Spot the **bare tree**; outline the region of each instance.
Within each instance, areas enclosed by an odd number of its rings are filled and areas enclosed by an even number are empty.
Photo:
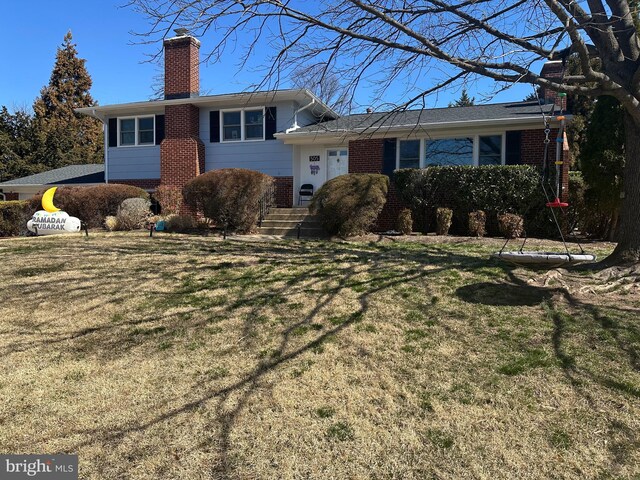
[[[186,27],[197,35],[207,35],[218,40],[210,53],[214,58],[243,42],[247,60],[258,45],[270,48],[273,55],[268,60],[263,82],[276,85],[301,65],[323,63],[345,82],[352,92],[365,80],[376,82],[380,94],[391,85],[405,85],[404,99],[397,106],[419,105],[430,94],[469,77],[482,76],[495,80],[498,88],[525,82],[549,89],[595,96],[606,94],[617,98],[625,109],[626,155],[624,198],[618,247],[610,258],[610,262],[640,262],[640,45],[637,32],[637,2],[628,0],[467,0],[326,0],[319,2],[284,0],[174,0],[170,1],[132,0],[131,5],[151,19],[151,27],[146,33],[146,41],[155,41],[176,26]],[[565,59],[570,55],[577,57],[581,67],[580,73],[553,79],[540,77],[538,60]],[[600,58],[600,68],[596,70],[590,60],[595,56]]]
[[[342,115],[350,112],[352,105],[352,98],[347,85],[342,83],[339,77],[327,68],[326,64],[314,64],[307,66],[299,66],[293,73],[292,83],[295,87],[302,88],[306,88],[311,91],[326,104],[335,111]]]

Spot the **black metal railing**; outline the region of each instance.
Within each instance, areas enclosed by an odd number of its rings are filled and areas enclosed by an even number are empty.
[[[275,187],[272,183],[267,189],[259,201],[259,210],[258,227],[262,226],[262,223],[268,214],[270,210],[275,204]]]

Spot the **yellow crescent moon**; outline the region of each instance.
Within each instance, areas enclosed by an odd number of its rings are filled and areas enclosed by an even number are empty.
[[[56,212],[60,210],[60,209],[56,207],[53,203],[53,197],[58,187],[52,187],[46,191],[43,195],[42,200],[42,206],[44,210],[50,213]]]

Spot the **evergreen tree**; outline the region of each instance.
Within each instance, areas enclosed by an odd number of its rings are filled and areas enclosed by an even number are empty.
[[[26,111],[21,109],[16,110],[14,113],[10,113],[4,105],[0,110],[0,182],[5,181],[39,172],[43,169],[38,165],[32,163],[31,158],[35,143],[33,121],[33,116]]]
[[[103,159],[103,149],[102,128],[100,122],[90,117],[74,113],[75,108],[97,105],[90,93],[92,81],[85,67],[85,60],[77,57],[76,45],[72,41],[72,35],[70,31],[65,35],[62,46],[57,49],[56,59],[49,83],[41,91],[41,95],[34,102],[35,117],[34,122],[37,135],[37,148],[35,154],[35,161],[44,164],[48,170],[72,164],[102,163]]]
[[[610,96],[600,96],[588,117],[580,152],[580,161],[583,177],[587,186],[585,198],[590,205],[593,212],[600,212],[603,218],[594,220],[600,220],[596,233],[605,238],[614,239],[620,207],[625,159],[624,143],[625,135],[623,110],[618,100]]]
[[[469,97],[467,90],[463,87],[460,98],[454,102],[448,104],[449,107],[464,107],[471,106],[475,105],[475,97]]]

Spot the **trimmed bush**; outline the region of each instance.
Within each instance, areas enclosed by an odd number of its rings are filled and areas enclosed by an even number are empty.
[[[179,214],[183,201],[182,191],[180,187],[172,186],[160,185],[153,194],[153,196],[159,204],[161,208],[161,213],[164,215],[175,215]]]
[[[497,214],[502,213],[517,213],[525,217],[529,235],[556,236],[554,223],[545,205],[545,199],[540,186],[540,171],[532,166],[443,166],[420,169],[403,169],[395,171],[394,178],[401,198],[412,210],[415,218],[422,222],[417,226],[423,231],[435,226],[427,224],[426,219],[435,217],[435,208],[440,207],[450,208],[454,211],[451,232],[466,235],[469,213],[482,209],[487,214],[487,231],[493,235],[498,235]]]
[[[413,221],[412,217],[411,210],[407,208],[403,208],[399,213],[397,223],[397,227],[398,231],[405,235],[410,235],[413,230]]]
[[[137,187],[118,184],[106,184],[89,187],[60,187],[55,194],[54,202],[57,207],[85,222],[90,227],[95,228],[102,227],[107,216],[115,216],[122,202],[129,198],[141,198],[148,199],[149,195],[143,190]],[[32,213],[41,209],[41,202],[42,194],[38,194],[29,200]]]
[[[447,235],[451,226],[453,215],[453,211],[448,208],[441,208],[436,209],[436,235]]]
[[[232,168],[211,171],[203,174],[190,181],[183,189],[183,194],[186,204],[196,211],[201,212],[217,226],[222,228],[226,225],[228,230],[240,233],[249,233],[256,228],[259,215],[259,201],[272,185],[274,181],[272,177],[258,172],[244,169]]]
[[[0,203],[0,237],[7,237],[12,236],[25,235],[27,231],[26,224],[33,212],[32,212],[28,201],[4,201]]]
[[[142,228],[144,227],[151,215],[150,207],[151,203],[148,199],[138,198],[130,198],[125,200],[124,200],[118,210],[116,217],[118,230],[132,230]]]
[[[502,235],[507,238],[513,239],[521,237],[524,231],[524,220],[520,215],[507,213],[506,214],[498,215],[498,221],[499,229]]]
[[[469,213],[469,219],[468,223],[469,235],[477,237],[483,237],[486,233],[486,214],[483,210],[479,210]]]
[[[192,231],[197,227],[196,221],[192,216],[188,215],[171,215],[165,218],[165,230],[169,232],[180,233],[184,233]]]
[[[364,234],[370,231],[386,202],[389,183],[389,176],[378,174],[345,174],[330,180],[322,185],[314,196],[309,208],[312,213],[319,215],[322,226],[328,233],[344,237]]]

